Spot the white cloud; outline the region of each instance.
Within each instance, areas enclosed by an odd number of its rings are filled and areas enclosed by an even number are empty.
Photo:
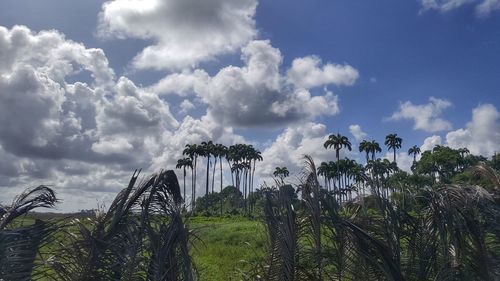
[[[242,46],[257,35],[254,18],[257,2],[254,0],[207,0],[203,1],[195,0],[185,0],[181,1],[169,0],[114,0],[103,3],[98,32],[103,36],[114,36],[120,38],[137,38],[151,40],[155,42],[143,50],[134,58],[133,65],[138,68],[173,69],[192,67],[203,61],[213,60],[216,56],[237,51]]]
[[[396,159],[398,168],[402,170],[407,172],[411,172],[411,167],[413,163],[413,156],[408,155],[408,153],[404,151],[399,151],[401,152],[396,152]],[[387,159],[392,162],[394,160],[394,156],[393,152],[386,152],[382,159]]]
[[[481,17],[485,17],[490,15],[493,11],[498,10],[500,10],[500,0],[484,0],[483,2],[476,6],[476,14]]]
[[[450,130],[452,127],[451,123],[441,118],[440,117],[442,111],[452,105],[449,101],[432,97],[429,98],[429,103],[421,105],[415,105],[409,101],[400,104],[399,109],[388,119],[393,120],[412,119],[415,123],[413,127],[416,130],[423,130],[429,132],[435,132],[439,131]]]
[[[180,103],[180,108],[181,108],[180,112],[181,114],[185,114],[191,110],[195,108],[195,105],[190,101],[186,99]]]
[[[299,126],[289,127],[284,130],[262,153],[264,159],[263,163],[258,166],[258,174],[264,179],[270,179],[276,166],[286,166],[290,170],[291,174],[297,175],[300,170],[303,166],[303,155],[306,154],[313,156],[314,160],[318,162],[334,159],[335,153],[330,150],[323,149],[323,144],[327,138],[326,126],[322,124],[310,122]]]
[[[152,91],[158,94],[162,95],[175,94],[181,96],[187,96],[195,94],[195,92],[199,92],[209,81],[209,75],[203,70],[198,69],[192,72],[190,71],[185,71],[178,73],[174,73],[165,77],[149,88]]]
[[[290,83],[295,85],[296,87],[308,89],[324,85],[332,84],[339,85],[353,85],[359,76],[359,74],[357,70],[351,66],[346,64],[342,65],[327,63],[321,67],[321,59],[316,56],[305,56],[307,57],[297,58],[293,60],[291,68],[287,72],[287,78]]]
[[[225,124],[243,127],[258,126],[276,126],[303,120],[309,120],[321,115],[336,115],[340,110],[338,104],[338,97],[326,89],[324,94],[314,95],[308,90],[290,83],[289,79],[281,73],[282,57],[280,50],[271,46],[268,40],[254,40],[242,48],[241,58],[244,64],[240,67],[234,66],[227,66],[211,77],[201,69],[193,72],[184,72],[180,75],[169,75],[151,88],[164,93],[177,93],[182,96],[192,92],[201,97],[201,101],[208,105],[208,112],[212,117]],[[341,85],[345,83],[341,80],[323,80],[322,85],[337,83]]]
[[[488,16],[494,11],[500,9],[500,0],[420,0],[422,7],[422,11],[433,10],[437,10],[443,13],[451,11],[459,8],[466,5],[474,5],[475,9],[476,15],[481,17]]]
[[[419,0],[421,1],[422,9],[424,10],[428,10],[433,9],[438,10],[442,12],[447,12],[460,7],[466,4],[471,3],[477,1],[475,0]]]
[[[349,128],[350,133],[351,133],[358,142],[364,139],[367,135],[366,133],[362,131],[361,126],[356,124],[357,125],[350,125]]]
[[[131,153],[133,149],[133,147],[126,139],[122,138],[110,137],[112,138],[104,138],[95,143],[92,144],[92,150],[99,153],[106,155],[111,154],[118,154]]]
[[[500,151],[500,114],[494,105],[490,104],[484,104],[473,109],[472,114],[472,120],[466,124],[465,128],[463,128],[450,132],[446,136],[446,141],[448,146],[455,148],[460,148],[465,147],[469,149],[471,153],[488,157]]]
[[[442,140],[441,136],[435,135],[428,137],[424,140],[424,143],[420,146],[421,152],[427,151],[428,150],[432,150],[435,146],[440,145],[442,144]]]
[[[35,33],[25,27],[16,26],[11,29],[0,27],[0,153],[0,186],[8,186],[18,191],[24,187],[42,184],[52,184],[60,193],[69,195],[79,188],[92,189],[94,184],[99,186],[99,192],[116,192],[121,186],[118,174],[126,180],[129,176],[129,172],[136,168],[148,168],[151,164],[152,155],[163,146],[163,131],[174,130],[180,125],[171,114],[167,103],[154,94],[137,86],[127,78],[122,77],[116,80],[102,49],[88,49],[84,46],[66,39],[62,34],[56,31],[43,31]],[[88,81],[70,83],[76,76],[81,77],[88,73]],[[4,194],[0,194],[0,200],[4,201]]]
[[[142,88],[126,77],[116,78],[102,50],[89,48],[66,39],[63,34],[56,31],[33,32],[27,28],[17,26],[10,29],[0,27],[0,111],[0,186],[12,188],[0,195],[0,201],[8,200],[24,187],[42,184],[51,184],[64,199],[63,211],[96,207],[98,197],[101,203],[108,203],[118,190],[126,185],[132,171],[137,168],[145,168],[149,172],[174,166],[186,143],[198,143],[208,139],[229,145],[248,141],[234,132],[233,126],[258,126],[295,123],[287,134],[293,138],[300,135],[302,146],[295,152],[317,155],[333,153],[327,150],[314,154],[325,138],[324,125],[312,123],[302,124],[317,116],[338,114],[338,97],[326,90],[323,94],[313,94],[288,82],[280,70],[282,63],[281,53],[267,41],[252,41],[242,48],[243,67],[227,66],[211,77],[203,70],[185,71],[170,75],[152,87]],[[181,122],[175,119],[165,98],[158,95],[174,94],[186,97],[178,106],[186,112],[194,107],[191,95],[196,95],[196,102],[207,104],[207,113],[198,119],[186,115]],[[274,146],[299,144],[295,142],[286,142],[287,136],[281,136]],[[81,78],[86,81],[70,82]],[[200,193],[203,185],[199,181]]]
[[[304,155],[311,155],[317,165],[324,161],[330,161],[335,160],[335,151],[332,149],[325,149],[323,146],[329,135],[324,124],[311,122],[308,122],[297,126],[288,127],[273,141],[265,148],[262,154],[264,160],[257,168],[257,173],[262,180],[268,181],[272,178],[272,174],[276,166],[286,166],[295,178],[290,178],[295,182],[296,178],[301,176],[301,172],[304,167]],[[359,160],[359,154],[354,147],[352,152],[345,149],[341,150],[340,158],[348,157],[352,159]]]

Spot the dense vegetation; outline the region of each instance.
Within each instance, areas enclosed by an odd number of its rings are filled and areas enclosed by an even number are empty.
[[[470,154],[466,148],[457,149],[441,146],[423,152],[415,145],[407,151],[414,159],[410,174],[397,167],[397,151],[404,141],[395,134],[388,135],[384,143],[393,154],[392,161],[375,157],[383,150],[375,140],[361,142],[358,149],[367,156],[365,165],[348,158],[340,159],[341,151],[353,149],[347,137],[338,134],[329,136],[323,148],[335,150],[335,159],[316,165],[311,157],[304,156],[305,171],[300,183],[292,185],[286,180],[290,173],[286,167],[277,167],[272,173],[276,178],[274,185],[255,188],[254,178],[257,162],[262,160],[261,153],[249,145],[239,144],[228,147],[210,142],[187,145],[176,167],[183,170],[183,184],[181,188],[173,171],[162,172],[139,184],[135,173],[129,185],[118,195],[108,210],[84,219],[36,220],[29,224],[18,224],[28,212],[38,207],[51,207],[58,202],[52,189],[43,186],[28,190],[15,199],[12,205],[0,207],[0,277],[7,280],[304,280],[500,280],[500,155],[495,155],[490,159]],[[206,183],[204,196],[195,196],[198,157],[206,159]],[[223,188],[223,159],[231,174],[231,184]],[[186,200],[186,172],[191,171],[191,200]],[[215,187],[216,167],[221,175],[219,193]]]

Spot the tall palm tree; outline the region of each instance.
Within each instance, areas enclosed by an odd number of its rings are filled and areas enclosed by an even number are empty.
[[[186,194],[186,168],[193,168],[192,159],[190,158],[181,158],[183,159],[178,159],[177,162],[176,168],[179,169],[183,169],[183,199],[185,202]]]
[[[282,183],[283,185],[284,183],[284,178],[288,177],[289,176],[289,172],[287,168],[288,167],[276,167],[274,172],[273,173],[274,176],[279,177]]]
[[[205,195],[208,195],[209,193],[209,177],[210,163],[210,159],[213,154],[214,146],[213,142],[211,141],[207,141],[209,142],[203,142],[201,143],[202,151],[202,156],[207,158],[206,177],[206,191]]]
[[[416,145],[412,146],[408,151],[408,155],[413,155],[413,161],[415,164],[416,160],[416,156],[421,153],[421,149]]]
[[[325,142],[324,145],[325,149],[327,149],[333,146],[335,150],[336,154],[337,162],[339,159],[339,155],[340,151],[342,148],[346,148],[350,151],[352,150],[351,143],[347,137],[339,134],[335,135],[331,134]]]
[[[359,147],[359,152],[365,152],[366,154],[366,163],[368,163],[369,159],[369,154],[371,151],[371,146],[369,141],[365,140],[364,140],[360,142]]]
[[[183,155],[186,155],[193,160],[192,173],[192,188],[191,197],[192,201],[191,203],[192,209],[194,209],[196,196],[197,164],[197,159],[200,154],[202,151],[201,147],[196,144],[186,144],[185,148],[183,151]]]
[[[222,158],[225,157],[226,157],[228,148],[222,144],[216,144],[216,146],[217,156],[219,157],[220,175],[220,192],[222,192],[223,186],[223,177]]]
[[[323,161],[317,169],[317,174],[324,177],[324,189],[330,190],[328,183],[329,179],[330,168],[328,164],[329,163],[324,162]]]
[[[375,153],[379,153],[383,151],[382,150],[379,144],[379,143],[374,140],[372,140],[369,144],[369,150],[371,153],[371,160],[374,161],[375,159]]]
[[[251,154],[251,160],[253,160],[252,174],[251,177],[251,188],[250,192],[253,192],[254,178],[256,166],[256,162],[258,161],[262,161],[263,159],[263,158],[260,151],[254,149]]]
[[[402,144],[402,138],[398,137],[397,134],[390,134],[386,136],[384,144],[388,147],[389,151],[390,150],[392,149],[394,154],[394,158],[393,162],[397,163],[396,162],[396,149],[400,149]]]
[[[220,144],[214,144],[213,146],[212,153],[214,160],[214,162],[212,168],[212,193],[214,193],[215,177],[215,172],[217,165],[217,163],[220,158],[220,153],[222,153],[222,151],[220,149]]]
[[[324,145],[325,149],[327,149],[333,146],[334,150],[335,148],[337,163],[337,167],[339,164],[340,151],[342,148],[346,148],[350,151],[352,150],[351,143],[347,137],[342,135],[338,133],[337,135],[329,135],[328,139],[325,141]],[[340,187],[340,175],[338,179],[339,183],[339,189]]]
[[[458,151],[460,154],[462,158],[466,157],[464,156],[470,153],[470,151],[466,148],[461,148],[459,149],[458,150]]]
[[[237,163],[239,160],[238,150],[237,145],[232,145],[227,148],[226,155],[225,155],[228,165],[230,169],[231,175],[232,185],[236,187],[237,187],[235,183],[235,173],[233,169],[233,164]]]

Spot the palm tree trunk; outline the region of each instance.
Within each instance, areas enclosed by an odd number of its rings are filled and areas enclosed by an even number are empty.
[[[229,169],[231,173],[232,186],[237,187],[235,186],[234,175],[232,169],[231,170],[232,166],[230,161],[227,157],[226,159],[229,167]]]
[[[220,162],[219,160],[220,168],[220,192],[222,192],[223,186],[223,176],[222,161],[222,157],[220,157]]]
[[[214,157],[213,173],[212,178],[212,193],[214,193],[214,189],[215,177],[215,173],[217,161],[217,157]]]
[[[341,185],[341,176],[339,173],[338,177],[339,189],[339,194],[340,202],[339,202],[340,204],[342,200]],[[336,156],[337,160],[336,164],[337,168],[337,172],[338,174],[340,170],[339,167],[339,149],[337,149],[336,152]]]
[[[186,198],[186,166],[184,166],[183,169],[184,174],[182,175],[184,175],[183,186],[183,202],[185,202]]]
[[[206,191],[205,195],[208,195],[209,193],[209,170],[210,160],[210,156],[207,156],[207,161],[206,178]]]
[[[248,204],[247,200],[248,190],[248,180],[247,182],[248,176],[248,170],[249,169],[245,168],[244,177],[244,204],[245,212],[248,213],[248,208],[247,210]]]
[[[192,207],[194,210],[195,205],[196,195],[196,189],[197,171],[197,156],[195,156],[194,173],[193,189],[192,194]]]
[[[256,160],[254,160],[254,163],[252,168],[253,170],[252,169],[251,180],[251,191],[249,192],[253,193],[254,191],[254,178],[255,172]],[[252,213],[253,209],[253,205],[251,205],[251,210],[250,210]]]

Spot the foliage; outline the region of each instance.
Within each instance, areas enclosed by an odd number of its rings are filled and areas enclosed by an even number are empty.
[[[323,147],[335,149],[336,159],[323,162],[317,167],[311,157],[306,156],[302,181],[297,185],[284,184],[290,173],[286,167],[278,167],[272,172],[278,179],[274,186],[255,189],[253,180],[256,164],[263,157],[250,145],[238,144],[227,147],[210,141],[186,146],[183,152],[187,157],[179,160],[176,167],[183,170],[184,181],[182,190],[173,171],[160,172],[137,184],[139,172],[134,173],[128,186],[118,194],[107,212],[100,211],[91,217],[43,221],[38,219],[28,225],[16,223],[29,212],[40,207],[53,207],[57,202],[54,191],[43,186],[28,190],[18,196],[10,206],[0,206],[0,279],[13,280],[194,280],[197,276],[189,253],[195,253],[197,268],[205,280],[231,280],[239,278],[252,280],[500,280],[500,195],[499,156],[495,154],[491,160],[471,154],[466,148],[455,149],[443,146],[422,152],[421,159],[417,160],[421,148],[414,146],[407,152],[415,158],[411,173],[400,170],[395,161],[396,149],[401,148],[402,139],[393,134],[386,136],[385,144],[394,151],[394,161],[374,157],[382,150],[376,140],[360,142],[360,151],[366,153],[366,166],[348,158],[340,159],[340,150],[352,148],[347,137],[338,134],[329,136]],[[197,157],[205,158],[207,167],[204,196],[195,197]],[[231,171],[233,185],[222,188],[223,157]],[[191,201],[184,201],[186,194],[185,177],[191,169]],[[221,180],[220,193],[214,189],[217,163],[220,169]],[[236,216],[260,217],[264,225]],[[196,229],[197,237],[186,226]],[[195,213],[206,217],[191,217]],[[268,245],[264,241],[263,235],[267,235]]]
[[[5,280],[115,280],[194,280],[188,245],[190,234],[181,217],[181,207],[182,199],[179,185],[174,171],[165,171],[151,177],[139,185],[136,185],[139,172],[134,173],[128,186],[117,195],[107,212],[98,214],[84,221],[73,219],[68,222],[62,221],[57,225],[36,220],[33,225],[17,229],[0,231],[0,272]],[[17,217],[37,207],[51,207],[57,201],[52,190],[46,187],[39,187],[21,194],[9,208],[0,208],[2,216],[1,226],[9,225]],[[37,252],[43,248],[43,254],[36,259]]]
[[[332,192],[320,188],[314,163],[309,156],[307,162],[309,172],[299,187],[302,192],[302,208],[292,208],[291,199],[281,186],[276,193],[272,188],[265,191],[266,198],[264,223],[268,232],[270,244],[267,260],[258,266],[261,270],[254,273],[253,278],[267,280],[495,280],[500,278],[500,206],[494,199],[496,189],[492,194],[482,187],[470,185],[435,185],[429,176],[417,174],[413,175],[394,169],[390,170],[392,165],[383,161],[373,161],[367,166],[370,173],[367,181],[372,193],[344,202]],[[483,175],[495,179],[499,175],[486,168],[476,167]]]
[[[54,191],[48,187],[44,186],[39,186],[32,189],[28,189],[15,198],[14,202],[9,206],[0,206],[0,277],[6,280],[30,280],[39,276],[44,272],[39,271],[34,273],[34,270],[41,266],[40,262],[37,258],[38,254],[38,249],[50,242],[51,236],[55,230],[56,224],[49,222],[44,222],[40,220],[36,220],[32,226],[13,227],[14,220],[26,215],[30,211],[39,208],[49,208],[54,206],[57,201]]]

